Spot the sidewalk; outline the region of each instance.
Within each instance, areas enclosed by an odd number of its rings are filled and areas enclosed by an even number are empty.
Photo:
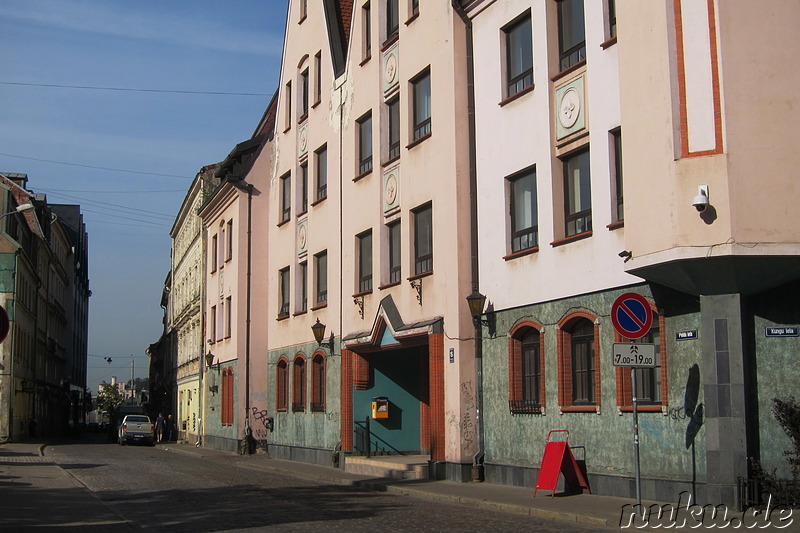
[[[0,530],[22,531],[39,528],[60,529],[72,528],[79,531],[106,532],[122,532],[140,530],[135,524],[122,518],[67,472],[42,455],[43,443],[26,442],[0,445]]]
[[[166,451],[193,454],[208,460],[219,460],[229,464],[261,471],[273,471],[307,479],[328,483],[350,485],[449,503],[463,504],[473,507],[591,525],[601,528],[619,529],[622,506],[636,503],[630,499],[584,494],[551,497],[549,491],[539,491],[534,499],[532,488],[517,487],[483,482],[465,483],[411,479],[407,480],[382,479],[346,472],[341,469],[288,460],[270,459],[263,452],[252,455],[239,455],[203,447],[197,448],[190,444],[170,443],[158,445]],[[656,502],[642,502],[647,505]]]

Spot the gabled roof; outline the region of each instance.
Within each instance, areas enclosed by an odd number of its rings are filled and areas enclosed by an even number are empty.
[[[324,12],[328,29],[328,36],[335,76],[339,76],[344,73],[351,31],[353,7],[353,0],[323,0]]]

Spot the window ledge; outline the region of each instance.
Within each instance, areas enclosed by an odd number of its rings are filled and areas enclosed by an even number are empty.
[[[354,177],[352,181],[355,182],[359,181],[368,176],[373,172],[373,171],[372,167],[371,169],[360,174],[355,177]]]
[[[284,134],[289,132],[291,129],[291,125],[288,125],[283,131]]]
[[[432,136],[432,132],[430,132],[425,135],[417,139],[410,143],[406,146],[406,149],[410,149],[415,147],[423,142]]]
[[[321,303],[311,308],[311,311],[315,311],[326,308],[327,306],[327,302],[323,302],[325,303]]]
[[[380,51],[384,52],[389,48],[395,43],[399,41],[399,33],[395,33],[386,40],[383,44]]]
[[[588,405],[586,406],[562,406],[560,409],[562,413],[574,412],[577,413],[586,412],[595,413],[599,412],[599,406],[593,405]]]
[[[302,124],[308,117],[308,112],[307,110],[298,118],[297,122],[298,124]]]
[[[621,220],[620,221],[616,221],[609,224],[605,227],[610,231],[611,231],[625,227],[624,226],[624,222],[625,221]]]
[[[301,311],[297,311],[292,315],[294,316],[298,316],[303,315],[307,313],[307,310],[299,310]]]
[[[225,259],[225,263],[229,263],[232,259],[232,257],[227,257],[229,258]]]
[[[400,159],[400,155],[398,155],[393,158],[387,160],[381,163],[381,167],[384,168],[399,160]]]
[[[371,54],[363,58],[361,62],[360,61],[359,66],[363,66],[362,67],[371,60]]]
[[[498,105],[502,107],[516,100],[529,93],[533,92],[535,86],[532,83],[531,85],[523,89],[501,101]]]
[[[377,289],[382,290],[401,285],[401,281],[397,281],[397,282],[388,283],[380,286]]]
[[[511,253],[503,257],[504,260],[507,261],[511,260],[536,253],[539,251],[539,246],[535,246],[530,248]]]
[[[581,233],[562,239],[554,241],[550,243],[551,246],[556,247],[591,237],[594,231],[590,230],[585,232]]]
[[[637,408],[637,412],[653,412],[662,413],[663,409],[661,404],[650,404],[646,405],[639,405]],[[618,406],[619,411],[624,413],[633,412],[633,407],[629,405],[624,406]]]
[[[289,223],[291,219],[289,219],[291,218],[280,221],[277,225],[277,227],[281,227]]]
[[[297,213],[296,214],[295,216],[298,218],[299,218],[307,214],[308,212],[308,208]]]
[[[429,276],[433,275],[433,271],[432,270],[411,276],[407,278],[407,281],[411,281],[423,278]]]
[[[587,61],[584,59],[575,64],[568,68],[551,77],[551,81],[555,82],[562,78],[563,78],[585,66]]]
[[[323,197],[322,197],[316,200],[309,205],[312,207],[316,207],[314,206],[318,205],[327,199],[327,196]]]
[[[291,316],[288,314],[284,315],[278,315],[276,318],[277,321],[282,321],[287,319]]]
[[[411,24],[413,22],[418,18],[419,18],[419,12],[415,13],[404,23],[407,26]]]
[[[318,99],[312,104],[311,108],[313,109],[317,107],[321,102],[322,101]]]
[[[372,289],[369,290],[358,292],[352,295],[353,299],[354,298],[360,297],[372,294]]]
[[[307,18],[307,15],[304,14],[298,21],[298,24],[302,24]]]
[[[616,35],[599,44],[602,49],[606,49],[616,44],[617,42],[617,37]]]
[[[276,408],[276,412],[286,412],[289,410],[285,407],[278,407],[280,408]]]

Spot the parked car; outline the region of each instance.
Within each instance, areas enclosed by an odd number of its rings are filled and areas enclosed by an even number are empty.
[[[118,431],[118,444],[123,445],[130,441],[139,442],[144,442],[152,446],[155,446],[154,426],[147,415],[139,414],[129,414],[123,418]]]

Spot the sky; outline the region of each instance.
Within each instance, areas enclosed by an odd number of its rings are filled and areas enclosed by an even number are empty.
[[[29,190],[46,194],[48,203],[80,204],[89,235],[89,275],[92,294],[89,302],[88,385],[92,391],[115,376],[124,381],[130,379],[132,360],[136,377],[147,377],[147,347],[158,340],[163,329],[160,299],[170,264],[170,229],[193,178],[202,166],[222,161],[236,144],[250,138],[277,87],[288,0],[186,0],[174,2],[143,0],[0,0],[0,172],[27,173]]]

